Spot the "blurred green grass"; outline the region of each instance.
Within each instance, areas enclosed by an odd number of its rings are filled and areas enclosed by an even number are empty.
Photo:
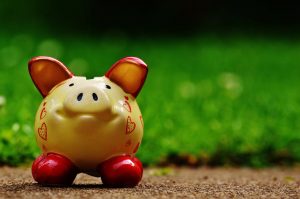
[[[300,161],[300,94],[299,90],[300,80],[300,40],[277,38],[239,36],[215,37],[208,34],[185,38],[130,38],[122,36],[102,36],[91,38],[76,36],[57,37],[35,33],[31,34],[18,34],[0,33],[0,164],[16,165],[30,161],[40,153],[36,145],[33,131],[34,115],[42,98],[32,83],[27,70],[27,62],[32,56],[43,55],[56,57],[69,66],[75,74],[89,77],[100,76],[117,60],[125,56],[139,56],[149,65],[149,75],[145,85],[137,100],[142,111],[145,124],[145,130],[143,142],[137,155],[145,164],[150,165],[172,161],[178,157],[189,156],[187,163],[218,165],[244,165],[257,167],[278,164],[292,164]]]

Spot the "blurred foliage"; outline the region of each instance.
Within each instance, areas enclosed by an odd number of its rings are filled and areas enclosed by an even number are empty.
[[[0,164],[17,165],[31,160],[40,153],[36,145],[33,131],[34,115],[42,98],[32,83],[27,70],[27,62],[32,56],[43,55],[54,56],[66,64],[76,75],[84,75],[90,78],[102,74],[118,59],[125,56],[139,56],[149,65],[149,75],[145,85],[138,99],[145,123],[145,132],[142,144],[137,155],[147,165],[182,161],[195,164],[264,166],[276,164],[292,164],[300,161],[300,97],[299,86],[300,40],[232,35],[227,37],[216,37],[209,35],[201,35],[190,38],[156,38],[156,39],[101,36],[90,38],[69,35],[68,37],[47,37],[43,34],[8,34],[1,32],[0,37]]]

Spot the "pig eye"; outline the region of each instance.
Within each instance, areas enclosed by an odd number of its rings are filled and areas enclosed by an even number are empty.
[[[72,84],[69,84],[69,87],[74,86],[74,83],[70,83]]]
[[[108,89],[110,89],[112,88],[108,85],[106,85],[107,90]]]

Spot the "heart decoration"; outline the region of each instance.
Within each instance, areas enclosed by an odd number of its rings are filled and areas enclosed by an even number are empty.
[[[133,132],[136,127],[135,121],[134,123],[129,115],[128,117],[127,120],[126,130],[126,134],[129,134]]]
[[[40,128],[38,128],[38,133],[41,138],[46,141],[47,141],[47,127],[45,123],[44,122]]]
[[[131,146],[132,143],[130,139],[126,142],[125,146],[127,147]]]
[[[40,120],[44,118],[46,116],[47,112],[45,107],[44,107],[41,112],[40,115]]]
[[[144,123],[143,120],[142,115],[139,116],[140,120],[140,121],[143,127],[144,127]]]
[[[136,153],[139,147],[140,143],[141,142],[138,142],[134,149],[133,153]]]
[[[124,101],[123,106],[128,112],[131,112],[131,107],[129,103],[127,102],[129,101]]]

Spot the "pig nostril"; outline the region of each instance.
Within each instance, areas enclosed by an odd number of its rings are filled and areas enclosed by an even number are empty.
[[[97,94],[93,93],[92,95],[95,102],[96,100],[97,102],[98,98]]]
[[[82,100],[83,94],[84,93],[80,93],[77,97],[77,100],[80,101]]]

